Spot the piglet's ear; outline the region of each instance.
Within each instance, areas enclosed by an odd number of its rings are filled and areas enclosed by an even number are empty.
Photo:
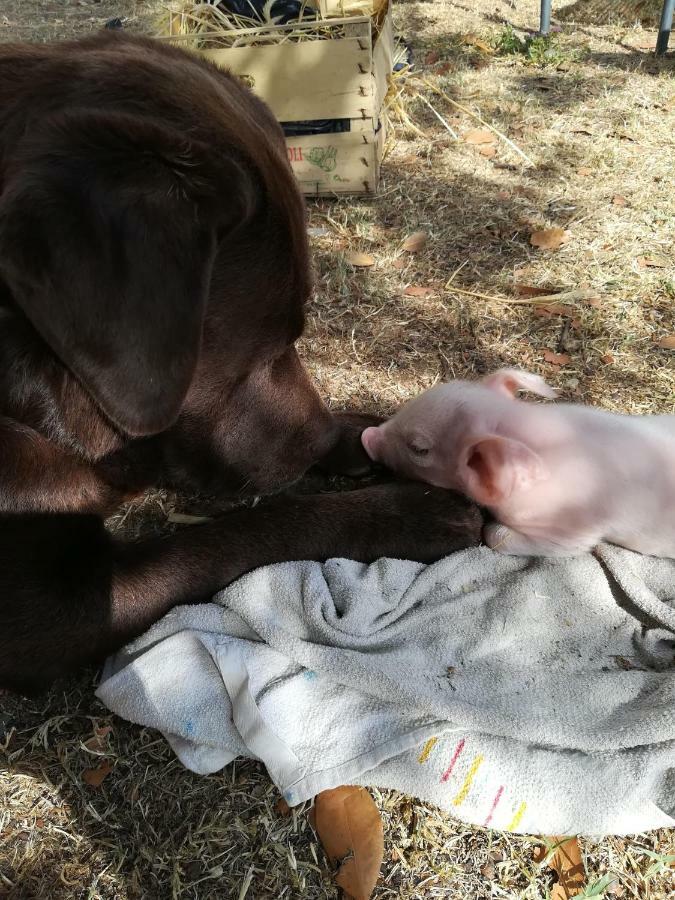
[[[463,457],[460,467],[460,478],[465,492],[479,504],[490,507],[500,504],[507,500],[516,489],[526,490],[548,474],[540,457],[521,442],[496,436],[488,436],[471,444]]]
[[[527,391],[551,399],[555,399],[557,395],[556,391],[552,388],[539,376],[535,374],[515,369],[504,368],[481,380],[483,384],[512,399],[518,391]]]

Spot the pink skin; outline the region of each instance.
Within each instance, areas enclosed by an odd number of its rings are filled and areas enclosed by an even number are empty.
[[[602,540],[650,555],[675,558],[675,416],[625,416],[575,404],[544,405],[514,399],[519,389],[553,399],[556,394],[539,376],[506,368],[476,383],[461,381],[438,385],[406,404],[387,423],[364,430],[361,441],[370,458],[403,475],[441,487],[458,490],[489,509],[497,521],[484,529],[485,542],[495,550],[516,555],[569,556],[589,551]]]

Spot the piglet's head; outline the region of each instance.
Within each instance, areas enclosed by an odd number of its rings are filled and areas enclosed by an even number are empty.
[[[448,393],[460,394],[465,382],[456,382],[451,385],[438,385],[405,404],[393,417],[380,426],[367,428],[362,435],[362,444],[370,459],[401,475],[442,487],[451,488],[456,487],[456,437],[457,423],[453,414],[455,406]]]
[[[402,475],[438,486],[462,491],[481,505],[495,507],[507,501],[515,491],[526,490],[546,476],[544,464],[536,452],[521,441],[510,438],[501,427],[496,434],[496,424],[504,419],[504,403],[508,402],[507,424],[510,417],[518,415],[518,406],[510,407],[517,392],[523,390],[553,399],[557,395],[538,375],[513,369],[502,369],[478,382],[457,381],[436,386],[405,404],[391,419],[377,427],[367,428],[362,435],[362,445],[371,459]]]

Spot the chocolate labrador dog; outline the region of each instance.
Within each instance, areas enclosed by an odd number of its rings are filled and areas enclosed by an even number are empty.
[[[0,53],[0,687],[26,692],[40,690],[56,677],[102,657],[148,627],[175,604],[199,601],[254,566],[298,558],[324,559],[337,554],[366,561],[385,555],[430,560],[478,541],[481,523],[474,507],[458,497],[423,485],[394,483],[351,492],[280,499],[253,509],[241,509],[168,537],[131,544],[115,541],[104,528],[102,517],[127,497],[159,483],[225,495],[265,494],[294,481],[316,461],[347,469],[361,464],[356,421],[330,416],[293,349],[303,327],[303,307],[312,289],[304,206],[289,166],[282,132],[267,108],[236,79],[178,49],[148,40],[108,32],[82,41],[50,46],[4,45]]]

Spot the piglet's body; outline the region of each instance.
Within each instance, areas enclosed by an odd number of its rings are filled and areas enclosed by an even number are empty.
[[[361,440],[371,458],[409,477],[461,491],[491,511],[497,522],[485,527],[485,542],[496,550],[517,555],[571,556],[591,549],[602,540],[650,555],[675,558],[675,416],[626,416],[573,404],[546,405],[515,400],[516,390],[528,390],[550,398],[556,395],[537,375],[504,369],[478,383],[456,382],[439,385],[409,402],[391,419],[376,428],[366,429]]]

